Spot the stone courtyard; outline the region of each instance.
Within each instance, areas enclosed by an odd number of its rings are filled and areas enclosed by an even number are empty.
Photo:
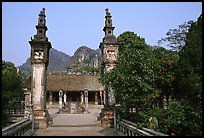
[[[92,106],[92,107],[88,109],[88,113],[82,114],[60,114],[58,113],[58,109],[54,108],[49,108],[48,110],[50,114],[51,118],[53,118],[53,124],[51,124],[48,128],[44,129],[36,129],[34,135],[35,136],[117,136],[117,134],[114,129],[115,128],[105,128],[101,127],[101,122],[99,121],[97,121],[97,116],[98,117],[102,107],[101,105],[96,105],[98,106]]]

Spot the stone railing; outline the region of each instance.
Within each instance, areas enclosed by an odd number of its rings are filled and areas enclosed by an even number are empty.
[[[117,133],[122,136],[168,136],[168,135],[160,133],[161,132],[157,132],[153,130],[145,128],[139,129],[137,128],[135,123],[128,121],[124,119],[116,119],[115,117],[114,124],[115,126],[114,127]]]
[[[19,116],[24,116],[25,105],[25,101],[22,101],[18,102],[14,102],[12,108],[8,110],[9,117],[10,115],[11,117],[14,116],[19,117],[17,116],[21,117]]]
[[[2,136],[31,136],[33,133],[32,124],[32,120],[28,119],[23,119],[22,121],[15,123],[2,129]]]
[[[34,116],[33,105],[26,105],[26,111],[28,111],[24,113],[24,119],[20,121],[10,125],[2,129],[2,136],[29,136],[33,135],[34,131]]]

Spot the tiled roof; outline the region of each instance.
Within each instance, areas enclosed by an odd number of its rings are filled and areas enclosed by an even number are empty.
[[[84,91],[86,88],[89,91],[99,91],[100,86],[99,79],[99,75],[89,74],[79,74],[81,75],[73,74],[63,74],[55,73],[53,74],[48,74],[47,77],[47,91],[60,91],[58,90],[67,91]]]

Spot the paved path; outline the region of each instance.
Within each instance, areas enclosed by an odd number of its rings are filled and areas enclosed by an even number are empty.
[[[117,136],[117,134],[114,130],[114,128],[102,128],[99,121],[98,123],[97,120],[97,115],[98,117],[101,110],[101,108],[95,108],[93,109],[88,109],[89,113],[83,114],[57,114],[58,110],[56,109],[49,109],[50,116],[53,118],[53,124],[46,129],[39,129],[35,131],[34,136]]]

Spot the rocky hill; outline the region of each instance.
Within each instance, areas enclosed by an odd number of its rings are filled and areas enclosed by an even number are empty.
[[[100,49],[95,50],[87,47],[86,46],[82,46],[78,48],[74,54],[68,61],[68,71],[72,71],[71,72],[79,70],[82,67],[88,67],[86,66],[98,68],[99,64],[100,66],[101,60],[101,56]]]
[[[49,59],[48,72],[60,72],[67,71],[67,62],[70,58],[70,56],[53,48],[50,49]],[[18,67],[20,71],[22,71],[26,76],[31,74],[31,69],[30,58],[28,58],[25,63],[24,63],[20,66]]]
[[[100,65],[101,61],[101,56],[100,49],[95,50],[87,47],[88,46],[80,46],[75,52],[73,56],[70,56],[63,52],[61,52],[53,48],[50,49],[49,59],[48,72],[65,72],[69,71],[74,72],[79,70],[79,68],[88,66],[97,68]],[[30,58],[28,58],[25,63],[18,67],[20,71],[21,71],[27,76],[29,76],[31,73],[31,69]]]

